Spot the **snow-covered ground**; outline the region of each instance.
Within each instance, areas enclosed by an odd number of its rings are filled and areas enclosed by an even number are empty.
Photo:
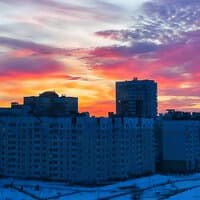
[[[150,200],[164,199],[177,200],[195,200],[200,199],[200,174],[192,174],[194,175],[182,176],[173,176],[155,175],[131,180],[120,182],[110,185],[98,187],[92,187],[70,186],[64,183],[50,182],[23,180],[19,180],[8,178],[0,178],[0,200],[46,200],[50,199],[55,200],[95,200],[99,199],[110,200],[108,199],[123,200],[139,199]]]

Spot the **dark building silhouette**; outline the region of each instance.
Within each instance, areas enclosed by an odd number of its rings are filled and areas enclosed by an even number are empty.
[[[164,119],[165,120],[199,120],[200,118],[200,113],[198,112],[191,112],[177,111],[174,109],[168,109],[165,111],[168,111],[164,114],[163,114],[160,116],[159,117]]]
[[[29,106],[32,113],[39,116],[67,116],[78,113],[78,98],[76,97],[72,97],[60,96],[59,98],[59,95],[53,91],[47,91],[42,93],[38,96],[24,97],[24,106]]]
[[[137,117],[156,117],[157,113],[157,83],[152,80],[139,80],[136,78],[132,79],[134,80],[128,81],[116,82],[116,112],[118,116]]]

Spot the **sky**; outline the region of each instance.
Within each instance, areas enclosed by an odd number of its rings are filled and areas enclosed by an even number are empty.
[[[1,84],[0,95],[0,107],[8,107],[12,101],[22,103],[24,96],[36,96],[44,91],[55,91],[60,94],[79,97],[79,112],[89,111],[91,115],[106,116],[108,112],[115,112],[115,81],[130,80],[134,77],[141,79],[154,79],[158,84],[158,112],[163,112],[167,109],[171,109],[200,112],[200,9],[200,0],[91,0],[77,0],[73,1],[65,0],[0,0],[0,80]]]

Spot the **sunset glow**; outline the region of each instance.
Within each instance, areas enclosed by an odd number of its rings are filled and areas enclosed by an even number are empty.
[[[158,84],[158,111],[163,112],[170,107],[179,110],[200,112],[200,24],[200,0],[185,1],[181,0],[146,0],[135,1],[93,0],[78,0],[74,2],[66,0],[39,0],[35,1],[27,0],[0,0],[1,11],[0,16],[0,79],[1,84],[0,97],[0,107],[8,107],[12,101],[23,102],[23,96],[36,96],[43,91],[52,90],[60,94],[79,97],[79,112],[89,111],[91,115],[106,116],[108,112],[115,112],[115,81],[129,80],[135,77],[142,79],[154,79]]]

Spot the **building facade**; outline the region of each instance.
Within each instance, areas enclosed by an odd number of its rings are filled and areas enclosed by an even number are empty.
[[[162,146],[160,146],[162,155],[161,158],[161,167],[162,171],[173,172],[182,172],[184,173],[196,171],[200,171],[200,120],[193,120],[189,119],[185,120],[178,119],[180,120],[163,120],[162,124],[161,141]]]
[[[155,169],[155,157],[153,123],[153,119],[121,118],[114,118],[66,117],[45,117],[23,116],[0,116],[0,175],[25,178],[46,179],[88,184],[97,183],[102,183],[106,181],[127,178],[131,176],[137,176],[149,173],[153,173]]]
[[[132,79],[134,80],[128,81],[116,82],[116,112],[118,116],[138,117],[142,117],[155,118],[157,115],[157,83],[152,80],[139,80],[136,78]]]

